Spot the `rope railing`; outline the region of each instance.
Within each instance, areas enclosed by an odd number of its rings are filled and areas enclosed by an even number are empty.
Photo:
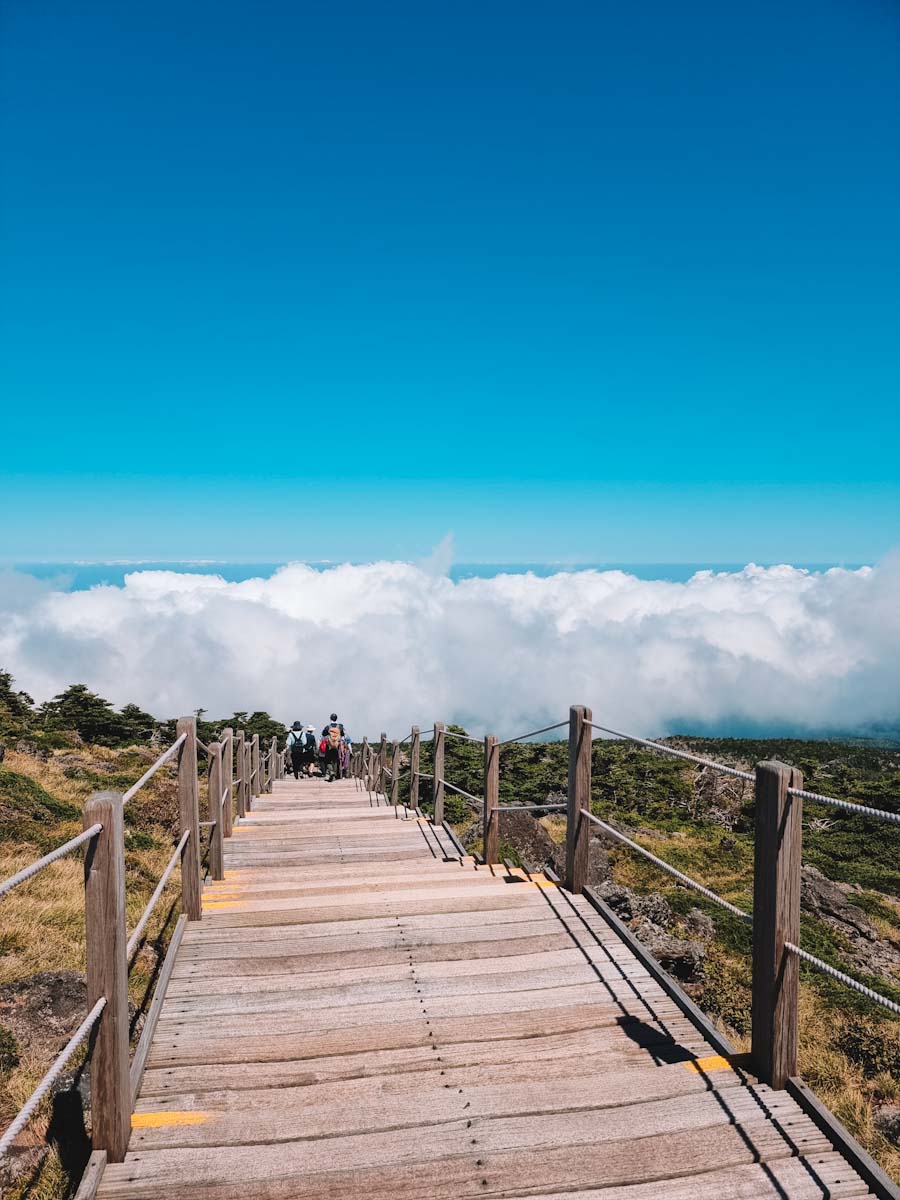
[[[614,730],[586,720],[585,724],[596,730],[624,740],[639,744],[668,755],[688,760],[749,782],[755,782],[755,775],[681,750],[666,746],[658,742]]]
[[[588,819],[591,823],[600,827],[610,836],[628,846],[682,883],[746,922],[752,924],[752,916],[715,893],[651,852],[587,810],[581,808],[580,815]]]
[[[543,733],[553,731],[561,728],[568,727],[570,721],[566,720],[554,724],[508,738],[499,742],[497,746],[501,747],[512,744]]]
[[[127,803],[154,774],[174,756],[187,738],[187,733],[182,733],[176,740],[148,769],[135,784],[124,793],[122,798],[123,804]]]
[[[821,959],[798,946],[790,942],[785,942],[785,948],[819,972],[833,978],[872,1001],[884,1007],[896,1015],[900,1015],[900,1005],[835,968]]]
[[[862,817],[869,818],[900,825],[900,814],[826,796],[813,792],[789,787],[787,790],[789,794],[817,803],[838,808]]]
[[[154,910],[175,867],[179,862],[183,850],[189,840],[191,831],[189,829],[184,831],[171,857],[134,930],[128,940],[126,948],[126,957],[129,961]]]
[[[483,798],[476,797],[467,791],[442,778],[438,782],[442,783],[444,787],[448,788],[473,802],[479,807],[483,807],[484,803]]]
[[[101,997],[95,1004],[68,1041],[29,1098],[0,1138],[0,1159],[4,1158],[18,1135],[23,1131],[31,1117],[66,1067],[77,1049],[89,1034],[100,1017],[107,1003],[105,997]]]
[[[566,803],[534,803],[530,804],[501,804],[496,807],[500,811],[520,812],[539,811],[547,811],[566,810],[568,806]]]
[[[483,739],[474,737],[463,733],[459,733],[449,729],[445,729],[444,732],[445,736],[455,738],[459,740],[463,740],[481,745],[483,743]]]
[[[5,895],[34,876],[40,871],[92,839],[102,831],[103,825],[95,824],[84,831],[0,883],[0,896]]]

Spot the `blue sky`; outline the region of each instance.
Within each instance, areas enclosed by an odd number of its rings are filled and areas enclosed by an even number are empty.
[[[886,0],[708,3],[310,3],[229,1],[135,5],[5,0],[2,21],[3,482],[0,558],[121,557],[417,557],[452,529],[460,559],[620,561],[873,561],[900,541],[900,338],[900,137],[900,8]]]

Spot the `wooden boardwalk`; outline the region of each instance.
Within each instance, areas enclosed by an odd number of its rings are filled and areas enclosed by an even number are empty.
[[[98,1193],[101,1200],[184,1197],[206,1200],[307,1200],[359,1196],[369,1200],[525,1196],[574,1200],[708,1200],[866,1196],[867,1187],[787,1094],[754,1085],[722,1059],[585,899],[571,896],[546,879],[474,864],[426,822],[376,806],[350,781],[335,784],[276,782],[226,842],[226,880],[206,886],[202,920],[189,924],[180,947],[138,1097],[127,1159],[106,1167]]]

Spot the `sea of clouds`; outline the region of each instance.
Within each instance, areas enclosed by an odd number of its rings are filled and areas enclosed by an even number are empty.
[[[134,570],[123,584],[75,592],[12,570],[0,574],[0,666],[39,701],[81,681],[118,704],[133,701],[162,717],[204,708],[213,716],[262,708],[281,718],[320,722],[335,708],[356,734],[401,733],[414,722],[426,728],[436,718],[504,736],[564,718],[572,702],[592,705],[595,719],[638,734],[660,735],[672,730],[797,732],[900,727],[900,556],[872,568],[812,573],[788,566],[699,573],[685,583],[642,580],[621,571],[576,571],[540,578],[522,573],[451,582],[440,556],[421,565],[389,561],[319,570],[292,563],[269,577],[230,583],[214,575]]]

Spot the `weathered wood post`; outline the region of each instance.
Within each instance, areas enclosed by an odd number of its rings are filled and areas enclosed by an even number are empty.
[[[244,748],[244,771],[246,798],[246,810],[249,814],[252,808],[253,790],[253,767],[252,742],[245,739]]]
[[[198,920],[201,915],[199,806],[199,791],[197,766],[196,716],[179,718],[176,728],[177,735],[186,734],[186,739],[180,748],[178,759],[178,788],[180,825],[181,833],[188,831],[190,835],[182,853],[181,863],[182,907],[189,920]]]
[[[570,707],[566,848],[566,874],[565,885],[570,892],[578,894],[582,892],[587,883],[589,862],[589,823],[581,814],[582,810],[590,811],[591,799],[591,765],[592,731],[589,724],[592,718],[592,710],[584,706]]]
[[[444,796],[444,751],[445,737],[444,724],[435,721],[433,739],[433,809],[432,824],[441,826],[443,822]]]
[[[86,929],[87,1004],[89,1011],[103,996],[107,1001],[97,1024],[90,1070],[93,1150],[106,1150],[108,1161],[123,1162],[131,1131],[131,1095],[129,1069],[129,1023],[123,803],[120,793],[105,791],[90,796],[83,813],[84,828],[100,823],[102,830],[87,846],[84,867]]]
[[[223,837],[227,838],[232,836],[233,826],[233,731],[231,727],[226,727],[221,735],[223,788],[228,791],[222,810],[223,820]]]
[[[247,809],[247,786],[245,776],[245,734],[244,730],[239,730],[236,736],[235,745],[235,760],[237,791],[237,812],[239,818],[245,817]]]
[[[756,765],[752,985],[752,1057],[755,1071],[762,1082],[780,1090],[797,1071],[799,980],[798,957],[785,949],[785,942],[799,944],[803,798],[788,795],[788,787],[803,789],[803,775],[796,769],[774,760]]]
[[[214,823],[211,829],[210,842],[209,869],[214,880],[224,880],[224,849],[223,845],[224,811],[225,806],[222,801],[224,787],[223,782],[223,748],[221,743],[211,743],[208,752],[209,771],[208,780],[208,819]]]
[[[248,808],[252,806],[253,798],[260,796],[263,792],[263,788],[261,779],[260,740],[258,734],[253,734],[251,742],[251,788]]]
[[[399,741],[395,739],[392,743],[391,762],[391,801],[396,811],[399,801],[400,748]]]
[[[267,793],[273,792],[273,783],[277,776],[278,744],[277,736],[273,736],[271,740],[269,755],[269,764],[267,786]]]
[[[371,792],[370,755],[370,751],[367,736],[364,736],[361,751],[361,777],[364,781],[367,792]]]
[[[498,861],[499,832],[499,764],[500,757],[499,738],[495,735],[486,735],[484,741],[484,798],[483,821],[483,856],[485,864],[491,864]]]
[[[413,726],[411,730],[410,753],[410,784],[409,807],[415,811],[419,806],[419,782],[420,760],[420,730],[418,726]]]
[[[383,731],[380,736],[380,742],[378,754],[378,781],[377,792],[386,797],[386,789],[385,782],[387,754],[387,735]]]

